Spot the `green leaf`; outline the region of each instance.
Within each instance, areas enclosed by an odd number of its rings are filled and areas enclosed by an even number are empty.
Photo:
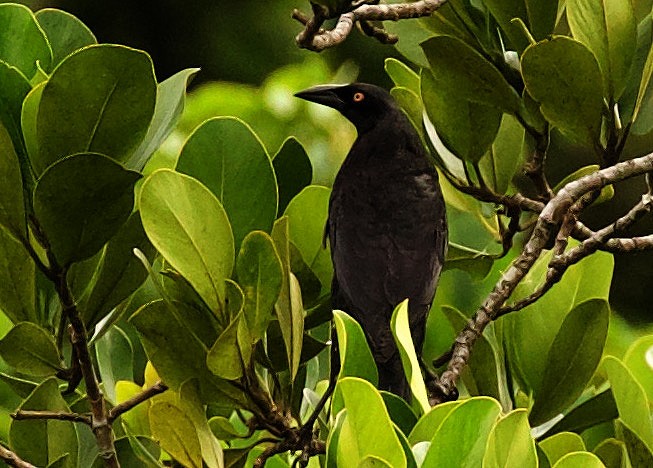
[[[255,342],[261,339],[264,335],[269,323],[273,317],[273,310],[281,290],[283,279],[283,274],[281,261],[276,251],[272,238],[267,234],[261,231],[253,231],[247,235],[243,241],[237,260],[236,269],[239,284],[244,292],[245,300],[243,307],[244,312],[243,316],[252,339]]]
[[[630,346],[623,359],[623,363],[627,367],[634,377],[642,386],[645,390],[649,403],[653,403],[653,335],[647,335],[639,338]]]
[[[0,60],[0,92],[0,120],[11,138],[15,151],[18,156],[24,183],[25,183],[27,192],[33,183],[33,180],[27,159],[26,151],[24,145],[21,129],[21,115],[23,103],[31,88],[30,84],[22,73],[16,68]]]
[[[579,42],[567,37],[558,36],[528,47],[523,54],[521,62],[524,81],[529,94],[541,104],[541,112],[547,120],[570,139],[594,147],[599,144],[603,106],[603,90],[599,66],[592,52]]]
[[[236,380],[242,376],[249,363],[249,359],[251,356],[251,345],[244,319],[242,314],[238,314],[224,330],[217,339],[209,351],[206,359],[209,370],[221,378],[228,380]]]
[[[520,124],[516,118],[505,113],[502,118],[497,136],[489,150],[479,161],[479,166],[485,181],[495,193],[505,194],[508,190],[514,176],[523,162],[522,151],[522,145],[524,137],[524,127]]]
[[[598,165],[589,165],[581,168],[568,175],[554,187],[553,191],[556,193],[567,184],[580,178],[598,171],[601,167]],[[611,184],[604,187],[603,188],[598,198],[592,203],[596,205],[609,200],[614,196],[615,191],[614,186]]]
[[[579,433],[584,430],[593,426],[618,418],[618,413],[615,401],[611,390],[608,389],[577,406],[568,413],[547,432],[550,434],[566,431]]]
[[[415,92],[404,87],[395,87],[390,90],[391,95],[400,106],[419,135],[423,137],[424,132],[422,123],[423,119],[423,108],[420,96],[419,95],[419,88],[417,92]]]
[[[227,215],[220,203],[208,189],[194,178],[165,169],[154,172],[146,179],[141,189],[139,204],[143,226],[151,242],[163,256],[195,289],[211,309],[215,312],[222,310],[225,293],[224,289],[225,279],[230,277],[234,263],[234,241]]]
[[[602,462],[607,467],[620,467],[625,466],[625,460],[627,456],[625,445],[624,442],[611,438],[602,441],[598,446],[594,448],[593,452]]]
[[[120,420],[126,432],[132,435],[151,435],[148,413],[149,409],[153,402],[153,399],[149,399],[133,408],[129,411],[121,415]],[[136,396],[143,391],[142,387],[133,382],[124,380],[120,380],[115,382],[115,388],[112,390],[115,396],[115,403],[118,404]]]
[[[516,113],[520,106],[520,98],[516,91],[509,85],[499,70],[482,55],[463,41],[455,37],[449,36],[436,36],[420,44],[424,51],[429,62],[432,76],[440,94],[445,94],[453,100],[480,104],[502,110],[508,113]]]
[[[386,30],[390,33],[396,35],[402,39],[395,44],[396,50],[406,59],[420,67],[428,67],[428,61],[420,45],[424,41],[435,35],[430,31],[419,21],[399,21],[393,22],[389,21],[384,23]]]
[[[52,335],[34,323],[26,322],[20,322],[10,330],[8,334],[0,341],[0,355],[5,362],[23,374],[41,377],[53,375],[63,367]]]
[[[138,148],[133,152],[126,163],[126,167],[141,171],[151,156],[162,144],[174,129],[184,109],[187,85],[199,70],[198,68],[187,68],[173,75],[157,85],[156,103],[154,113],[145,136]]]
[[[535,426],[542,424],[565,410],[579,398],[599,365],[607,336],[610,312],[608,302],[602,299],[594,299],[579,304],[566,316],[549,350],[541,386],[535,388],[534,396],[535,402],[530,414],[530,421]]]
[[[96,38],[87,26],[77,18],[69,13],[58,9],[46,8],[36,11],[35,16],[40,26],[46,34],[49,43],[52,49],[53,60],[52,61],[52,68],[59,64],[66,56],[83,47],[97,43]],[[47,72],[52,70],[42,65]]]
[[[420,79],[418,74],[409,67],[397,59],[391,57],[385,59],[384,66],[385,71],[392,80],[396,87],[406,88],[418,95],[420,91]]]
[[[338,443],[338,466],[346,466],[343,461],[356,465],[369,456],[374,456],[387,461],[389,465],[395,468],[405,468],[407,464],[405,456],[399,440],[392,427],[392,423],[379,393],[368,381],[354,377],[346,377],[338,381],[337,385],[342,396],[347,413],[347,417],[343,423]]]
[[[420,442],[430,442],[434,435],[441,425],[451,412],[463,403],[463,401],[450,401],[438,405],[434,407],[427,413],[421,416],[410,433],[408,439],[412,446]]]
[[[575,468],[579,467],[588,468],[604,468],[604,466],[600,459],[594,454],[587,452],[574,452],[566,455],[553,465],[553,468]]]
[[[445,261],[444,270],[453,269],[459,269],[467,272],[476,279],[482,279],[486,277],[491,270],[494,262],[494,257],[485,253],[479,251],[453,242],[449,242]]]
[[[650,446],[633,430],[623,421],[620,419],[615,422],[616,432],[625,445],[627,450],[630,466],[635,467],[650,467],[653,463],[653,452]]]
[[[378,383],[378,372],[364,333],[361,327],[354,319],[344,312],[339,310],[334,310],[334,319],[337,335],[341,367],[340,368],[339,378],[350,377],[357,377],[365,379],[375,385]]]
[[[43,82],[33,88],[25,98],[22,104],[22,110],[20,114],[20,126],[22,126],[22,136],[24,140],[26,154],[24,155],[25,165],[29,167],[27,173],[33,189],[34,177],[33,172],[29,162],[38,156],[37,122],[38,110],[43,90],[45,87],[46,82]],[[23,177],[26,177],[26,171],[23,171]]]
[[[102,153],[118,161],[124,161],[144,138],[153,115],[156,98],[156,83],[151,59],[144,52],[122,46],[103,44],[83,48],[69,56],[54,70],[43,91],[37,117],[38,154],[31,159],[35,173],[40,174],[51,164],[67,155],[83,152]]]
[[[84,153],[67,157],[50,166],[38,181],[34,193],[34,212],[42,230],[48,239],[51,249],[60,265],[68,266],[72,263],[91,257],[116,233],[129,217],[134,205],[134,185],[141,176],[135,172],[126,170],[118,163],[103,155],[90,153]]]
[[[308,186],[290,201],[284,213],[288,218],[289,239],[297,247],[305,261],[320,280],[324,288],[330,288],[333,272],[329,250],[325,248],[323,243],[326,221],[327,221],[330,192],[328,188],[320,186]]]
[[[148,257],[154,256],[154,249],[148,240],[142,225],[139,213],[133,213],[112,239],[110,239],[102,251],[99,261],[94,268],[93,276],[89,281],[92,285],[90,291],[80,300],[79,307],[87,328],[92,328],[122,302],[141,286],[147,277],[147,273],[133,252],[136,247]]]
[[[419,361],[414,346],[408,316],[408,298],[395,307],[392,315],[390,325],[401,358],[403,369],[409,383],[412,395],[420,406],[423,413],[427,413],[430,409],[430,405],[428,399]]]
[[[433,124],[444,145],[456,156],[464,161],[477,162],[489,149],[497,134],[501,123],[502,113],[500,109],[458,98],[445,90],[430,71],[424,70],[421,75],[421,95],[428,118]]]
[[[517,314],[510,314],[500,319],[503,324],[503,330],[506,352],[511,372],[525,391],[541,388],[546,370],[547,362],[542,356],[547,356],[565,318],[573,308],[590,299],[608,299],[614,264],[612,255],[602,252],[598,252],[569,268],[559,283],[553,286],[552,290],[535,303],[523,309]],[[517,301],[532,293],[535,287],[544,281],[551,256],[550,252],[540,257],[514,292],[511,301]],[[569,248],[576,247],[578,242],[570,242]]]
[[[632,4],[629,0],[610,1],[606,0],[568,0],[566,7],[567,17],[570,29],[575,39],[587,46],[593,53],[597,60],[602,73],[605,93],[610,102],[617,102],[625,89],[636,49],[634,46],[637,42],[637,25]]]
[[[272,162],[278,186],[279,196],[278,214],[283,213],[290,201],[307,186],[310,185],[313,177],[312,172],[312,165],[305,149],[299,141],[293,137],[289,137],[284,142],[279,150],[274,157]]]
[[[134,349],[126,333],[120,327],[111,327],[103,336],[97,340],[94,345],[98,366],[104,387],[104,391],[109,400],[117,404],[116,391],[116,384],[120,381],[134,381]]]
[[[299,368],[303,340],[304,324],[304,312],[298,280],[290,270],[290,248],[288,218],[284,216],[275,222],[272,231],[272,238],[281,261],[283,273],[281,291],[275,305],[275,311],[285,346],[291,379],[294,379]]]
[[[540,442],[539,445],[546,455],[550,463],[553,465],[562,457],[569,453],[585,450],[585,445],[582,438],[577,434],[569,432],[561,432],[545,439]]]
[[[202,468],[202,453],[198,434],[192,421],[185,411],[169,402],[157,402],[152,405],[149,411],[150,425],[152,429],[152,435],[158,442],[163,449],[184,466],[196,468]]]
[[[394,468],[388,462],[379,457],[370,455],[371,456],[367,456],[360,461],[357,466],[359,468]]]
[[[194,177],[203,183],[220,201],[226,210],[233,230],[236,248],[238,248],[247,233],[256,229],[270,232],[277,212],[277,187],[272,163],[262,143],[250,127],[238,118],[220,117],[206,121],[192,133],[183,148],[177,164],[177,170]]]
[[[483,459],[483,468],[517,467],[517,466],[525,468],[530,467],[537,468],[538,464],[535,443],[531,435],[528,420],[528,413],[526,409],[517,409],[502,417],[493,428],[488,439],[487,449]]]
[[[403,434],[409,434],[412,430],[417,422],[418,418],[416,414],[404,399],[392,393],[385,391],[379,391],[382,397],[392,421]]]
[[[646,394],[642,386],[633,376],[626,366],[618,359],[612,356],[606,356],[602,362],[603,369],[607,372],[608,377],[617,406],[620,420],[651,450],[653,450],[653,425],[650,418]]]
[[[37,73],[37,64],[47,70],[52,60],[52,53],[44,32],[39,26],[31,10],[25,6],[11,3],[0,4],[0,59],[8,64],[17,68],[29,79]]]
[[[19,160],[12,143],[10,135],[0,120],[0,226],[4,226],[12,235],[19,239],[26,237],[26,228],[25,211],[23,195],[23,188]]]
[[[536,40],[540,40],[545,38],[552,33],[555,25],[559,2],[556,0],[543,2],[538,0],[485,0],[484,3],[495,18],[505,33],[512,44],[518,51],[522,51],[528,44],[528,38],[524,36],[523,31],[513,22],[513,18],[518,18],[522,20]]]
[[[49,420],[27,420],[19,421],[15,420],[11,422],[9,437],[11,448],[22,458],[29,461],[37,466],[46,466],[67,453],[72,467],[77,466],[78,450],[78,436],[73,422],[53,420]],[[55,378],[49,378],[41,383],[21,405],[18,410],[26,410],[70,412],[70,409],[62,397]]]
[[[25,321],[38,322],[38,316],[36,310],[35,264],[23,245],[0,226],[0,310],[14,323]]]
[[[431,444],[424,460],[423,466],[477,467],[481,465],[490,433],[501,412],[500,404],[495,400],[487,397],[475,397],[463,402],[449,413],[440,425],[431,440]]]

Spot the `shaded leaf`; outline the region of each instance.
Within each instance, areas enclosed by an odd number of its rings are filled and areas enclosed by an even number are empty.
[[[615,419],[619,416],[613,394],[611,390],[606,390],[582,403],[573,409],[568,413],[548,431],[551,434],[565,431],[578,433],[590,427]]]
[[[25,321],[38,322],[36,307],[35,264],[23,245],[12,236],[0,226],[0,310],[14,323]]]
[[[634,377],[642,386],[646,392],[649,403],[653,403],[653,336],[647,335],[639,338],[630,346],[623,359],[623,363],[627,367]]]
[[[545,38],[552,33],[556,22],[556,17],[558,10],[558,1],[518,0],[486,0],[484,3],[493,15],[512,44],[518,51],[522,51],[528,44],[528,39],[520,28],[513,22],[513,18],[520,18],[537,41]]]
[[[289,202],[307,186],[311,184],[313,171],[311,162],[304,148],[300,142],[293,137],[289,137],[284,142],[279,150],[273,158],[272,162],[277,182],[279,194],[278,215],[284,212]]]
[[[112,327],[99,339],[96,341],[94,346],[99,370],[104,386],[104,391],[109,400],[113,402],[118,403],[116,395],[116,384],[120,381],[130,381],[134,380],[133,357],[134,350],[127,334],[120,327]]]
[[[116,233],[129,217],[134,205],[134,185],[141,176],[135,172],[126,170],[119,164],[104,155],[89,153],[83,153],[67,157],[50,166],[37,183],[34,194],[34,212],[41,228],[49,241],[50,247],[60,265],[68,266],[72,263],[91,257]]]
[[[148,55],[141,51],[118,45],[102,44],[83,48],[68,57],[55,69],[44,88],[38,111],[37,124],[38,154],[30,157],[35,173],[40,174],[52,163],[71,154],[83,152],[102,153],[118,161],[124,161],[145,136],[154,111],[156,96],[156,84],[152,62]]]
[[[162,448],[184,466],[196,468],[202,468],[202,456],[200,442],[195,428],[190,418],[183,410],[169,402],[157,402],[152,405],[149,411],[150,425],[152,429],[152,435],[158,442]]]
[[[25,211],[23,195],[23,187],[19,160],[12,143],[11,137],[0,119],[0,224],[15,237],[19,239],[26,237],[26,228]],[[0,95],[0,102],[4,101]]]
[[[95,36],[85,24],[73,15],[65,11],[51,8],[44,8],[36,12],[35,16],[40,26],[46,34],[48,42],[52,50],[53,59],[51,68],[44,68],[48,72],[62,61],[67,56],[73,52],[83,47],[97,43]]]
[[[37,63],[47,70],[52,60],[52,52],[43,31],[39,26],[31,10],[25,6],[13,3],[0,4],[0,60],[18,69],[29,79],[37,73]]]
[[[479,164],[480,169],[485,181],[495,193],[504,194],[508,191],[512,180],[523,161],[522,145],[525,131],[522,125],[518,122],[516,118],[505,113],[502,118],[497,136],[489,150],[489,152],[480,159]]]
[[[45,330],[37,325],[29,322],[21,322],[11,329],[7,335],[0,342],[0,355],[5,362],[21,373],[41,377],[53,375],[62,368],[62,365],[53,336]]]
[[[419,94],[420,88],[420,79],[418,74],[405,64],[394,58],[390,57],[385,59],[384,64],[384,68],[389,77],[392,79],[396,87],[406,88],[414,93]]]

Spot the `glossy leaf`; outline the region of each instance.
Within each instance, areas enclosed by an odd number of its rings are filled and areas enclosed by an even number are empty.
[[[558,36],[528,47],[523,54],[521,62],[524,81],[529,94],[541,104],[541,111],[545,118],[569,138],[592,147],[598,143],[600,134],[603,106],[601,73],[595,57],[584,45],[570,38]]]
[[[612,1],[606,0],[569,0],[566,6],[567,17],[573,37],[589,48],[596,58],[602,73],[605,93],[611,102],[616,102],[624,91],[633,61],[637,36],[637,25],[632,4],[627,0]]]
[[[22,73],[16,68],[0,60],[0,90],[0,101],[2,104],[0,107],[0,120],[8,133],[13,143],[14,149],[19,157],[24,178],[29,174],[21,129],[21,116],[23,101],[29,93],[31,88],[30,84]]]
[[[556,193],[566,185],[571,182],[579,179],[584,176],[588,175],[597,171],[600,169],[600,165],[589,165],[581,168],[568,175],[552,189]],[[596,205],[609,200],[615,195],[614,185],[608,185],[603,188],[599,196],[592,204]]]
[[[651,450],[653,450],[653,424],[649,415],[648,404],[645,391],[641,385],[633,376],[626,366],[619,360],[612,356],[606,356],[602,362],[602,366],[607,374],[617,406],[620,420]]]
[[[190,418],[183,410],[169,402],[157,402],[152,405],[149,411],[150,425],[152,429],[152,436],[158,441],[162,448],[184,466],[195,468],[202,468],[202,455],[200,443],[196,430]]]
[[[548,433],[553,434],[566,431],[579,433],[588,428],[618,418],[618,413],[615,401],[611,390],[607,390],[585,401],[574,408],[549,430]]]
[[[627,367],[634,377],[642,386],[646,392],[649,403],[653,403],[653,335],[647,335],[639,338],[630,346],[623,359],[623,363]]]
[[[0,227],[0,310],[14,323],[25,321],[38,322],[36,306],[35,264],[23,245],[12,236],[4,229]]]
[[[0,342],[0,355],[4,361],[18,371],[24,374],[41,377],[54,375],[63,367],[52,335],[38,325],[28,322],[19,322]]]
[[[125,428],[126,432],[132,435],[151,435],[148,412],[154,400],[151,399],[138,405],[127,412],[121,415],[120,421]],[[115,389],[111,390],[115,395],[115,402],[118,404],[136,396],[145,389],[131,381],[121,380],[116,382]]]
[[[410,443],[414,445],[420,442],[430,442],[434,435],[440,427],[444,420],[448,417],[451,412],[463,403],[462,401],[453,401],[440,404],[434,407],[427,413],[420,417],[416,424],[410,433],[408,438]]]
[[[430,409],[430,405],[428,399],[419,361],[414,346],[408,316],[408,298],[397,306],[392,315],[390,325],[401,359],[404,371],[409,384],[413,396],[421,408],[423,413],[427,413]]]
[[[354,377],[347,377],[340,380],[337,385],[342,396],[347,415],[342,427],[338,445],[338,466],[344,466],[342,462],[353,463],[359,463],[367,457],[374,456],[386,461],[390,467],[399,468],[408,466],[399,440],[393,429],[389,416],[379,393],[368,381]],[[375,434],[372,439],[369,434]]]
[[[12,449],[23,459],[39,466],[45,466],[67,453],[70,458],[71,466],[76,466],[78,455],[78,435],[75,428],[74,423],[68,421],[46,420],[26,420],[22,421],[12,421],[9,436]],[[55,378],[49,378],[41,383],[21,404],[19,410],[55,411],[70,412],[70,409],[62,397]]]
[[[455,155],[462,160],[476,162],[487,152],[496,136],[501,122],[502,110],[453,96],[443,89],[430,71],[424,70],[421,75],[421,95],[428,118],[433,124],[444,145]]]
[[[120,327],[112,327],[99,339],[96,341],[94,346],[99,370],[104,386],[104,390],[110,401],[118,403],[116,396],[116,385],[120,380],[129,382],[134,380],[134,368],[133,359],[134,349],[126,333]]]
[[[407,116],[409,120],[418,133],[422,138],[424,132],[422,124],[423,116],[423,108],[420,96],[419,95],[419,88],[417,92],[415,92],[404,87],[395,87],[390,90],[391,97],[392,96]]]
[[[510,86],[496,67],[488,61],[478,52],[461,40],[451,36],[436,36],[420,44],[424,51],[430,65],[430,69],[439,93],[444,94],[457,101],[466,101],[476,104],[480,104],[502,110],[509,113],[514,113],[518,111],[520,104],[519,95]]]
[[[528,43],[528,39],[520,28],[513,22],[513,18],[520,18],[537,41],[545,38],[552,33],[556,22],[556,16],[558,12],[558,0],[542,2],[537,0],[510,0],[506,1],[498,0],[486,0],[484,3],[493,15],[512,44],[518,51],[522,51]]]
[[[283,275],[282,280],[281,291],[275,305],[275,311],[285,346],[291,378],[294,379],[300,365],[304,327],[304,313],[299,282],[290,269],[290,248],[288,218],[284,216],[275,222],[272,231],[272,237],[277,252],[281,261]]]
[[[271,160],[259,138],[247,124],[235,118],[221,118],[209,119],[195,130],[184,145],[177,164],[177,170],[194,177],[204,184],[218,199],[226,211],[234,234],[235,244],[238,249],[246,234],[253,230],[270,231],[277,212],[277,185]]]
[[[581,437],[577,434],[569,432],[561,432],[542,440],[539,444],[542,449],[545,453],[551,465],[555,465],[555,463],[564,456],[569,453],[585,450],[585,445]]]
[[[278,214],[283,213],[290,201],[307,186],[310,185],[313,177],[313,170],[311,162],[304,147],[298,140],[293,137],[289,137],[284,142],[274,157],[272,161],[278,187],[279,197]]]
[[[140,250],[147,256],[151,258],[154,254],[154,249],[148,240],[142,225],[139,213],[133,213],[112,239],[106,244],[101,253],[101,257],[94,270],[90,292],[81,299],[79,306],[87,327],[92,327],[109,314],[111,310],[132,294],[146,279],[147,273],[133,252],[134,247]]]
[[[537,468],[538,464],[535,443],[531,435],[528,420],[528,412],[524,409],[517,409],[500,419],[493,428],[488,439],[487,449],[483,459],[483,468],[518,467],[528,467]]]
[[[251,344],[244,319],[242,314],[238,314],[222,332],[214,344],[209,351],[206,359],[209,370],[221,378],[228,380],[236,380],[242,376],[249,363],[249,359],[251,356]]]
[[[39,180],[34,192],[34,211],[39,223],[49,242],[51,249],[60,265],[66,266],[94,255],[116,233],[129,217],[134,205],[134,185],[140,177],[138,173],[126,170],[119,164],[105,156],[91,153],[82,153],[65,158],[48,168]]]
[[[290,201],[284,213],[288,218],[289,239],[297,247],[305,261],[320,280],[324,288],[330,287],[333,274],[329,250],[325,248],[323,241],[328,211],[330,192],[328,188],[320,186],[308,186]]]
[[[252,339],[255,343],[263,337],[270,321],[273,317],[273,310],[281,290],[283,277],[282,265],[271,237],[262,231],[253,231],[247,235],[243,241],[237,260],[236,269],[239,284],[245,294],[244,311],[243,316]]]
[[[382,397],[392,421],[399,429],[403,434],[408,435],[412,430],[417,422],[418,418],[416,414],[404,399],[392,393],[385,391],[379,391]]]
[[[13,3],[0,4],[0,60],[20,70],[23,75],[29,79],[36,74],[38,62],[45,70],[49,67],[52,60],[52,52],[43,31],[39,26],[31,10],[25,6]]]
[[[224,298],[225,279],[231,276],[234,263],[234,241],[227,215],[220,203],[208,189],[199,182],[191,177],[168,170],[164,169],[155,172],[146,179],[141,189],[139,204],[143,226],[151,242],[163,256],[194,288],[211,309],[215,312],[222,310]]]
[[[151,59],[144,52],[122,46],[103,44],[84,48],[67,57],[53,72],[43,90],[38,112],[37,123],[38,155],[31,158],[35,173],[40,174],[52,163],[71,154],[83,152],[102,153],[118,161],[124,161],[143,139],[153,115],[156,98],[156,83]]]
[[[186,89],[189,82],[199,70],[198,68],[187,68],[173,75],[157,85],[156,102],[153,115],[146,134],[139,146],[131,155],[126,163],[126,167],[141,171],[150,157],[172,132],[182,113],[185,105]]]
[[[594,454],[587,452],[575,452],[566,455],[553,465],[553,468],[576,468],[581,466],[585,468],[604,468],[604,466],[600,459]]]
[[[366,380],[375,385],[378,383],[378,372],[364,333],[361,327],[354,319],[344,312],[339,310],[334,310],[334,320],[338,339],[338,343],[341,367],[340,369],[339,378],[350,377],[358,377]]]
[[[440,466],[477,467],[482,463],[487,441],[491,431],[501,411],[500,405],[496,400],[485,397],[477,397],[463,402],[449,413],[435,433],[431,440],[431,444],[424,460],[423,466]]]
[[[35,16],[40,26],[46,35],[51,48],[53,57],[52,64],[52,68],[59,64],[67,56],[82,47],[98,43],[96,38],[87,26],[77,18],[69,13],[62,10],[50,8],[45,8],[36,12]],[[51,71],[51,68],[45,68],[46,71]]]
[[[496,193],[505,194],[508,190],[513,179],[523,161],[522,152],[522,145],[524,137],[524,129],[514,116],[504,114],[502,118],[497,136],[487,154],[482,157],[479,162],[480,169],[485,181]]]
[[[39,105],[46,82],[42,82],[31,90],[24,99],[20,116],[20,124],[25,145],[26,154],[24,155],[25,165],[31,164],[28,162],[38,157],[37,121]],[[33,177],[30,165],[30,171],[26,173],[32,178]],[[25,170],[22,175],[25,177]]]
[[[547,363],[542,357],[549,354],[552,344],[565,318],[571,309],[590,299],[608,299],[614,264],[614,260],[610,254],[598,252],[569,268],[559,283],[553,286],[551,291],[535,303],[522,310],[517,314],[510,314],[502,318],[506,352],[511,371],[523,388],[535,390],[541,387]],[[510,302],[516,301],[532,293],[534,286],[543,283],[551,254],[541,256],[514,292]],[[570,248],[578,244],[570,241]]]
[[[536,388],[534,393],[535,403],[531,411],[530,420],[534,426],[542,424],[568,408],[583,392],[598,366],[602,356],[605,342],[607,337],[610,311],[607,301],[600,299],[594,299],[578,305],[566,316],[554,340],[550,346],[541,386]]]
[[[8,231],[17,238],[26,238],[26,228],[25,211],[23,195],[23,187],[19,160],[14,148],[11,137],[0,120],[0,227],[4,227]]]
[[[405,64],[398,60],[392,57],[385,59],[384,66],[385,71],[392,80],[396,87],[406,88],[419,95],[420,87],[420,79],[418,74]]]

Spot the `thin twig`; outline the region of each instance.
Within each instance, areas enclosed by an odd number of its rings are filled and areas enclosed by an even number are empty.
[[[64,421],[79,422],[89,425],[91,425],[91,418],[89,415],[70,412],[58,411],[52,411],[40,410],[36,411],[30,410],[19,410],[11,414],[11,417],[15,420],[31,420],[48,419]]]
[[[625,161],[583,177],[564,186],[553,199],[548,202],[540,214],[531,236],[520,255],[512,263],[504,273],[491,292],[463,330],[457,336],[451,358],[445,371],[437,384],[437,390],[430,395],[430,404],[436,404],[447,400],[454,392],[456,384],[469,359],[473,345],[488,324],[495,319],[502,306],[535,263],[548,243],[570,208],[586,194],[601,189],[607,185],[639,175],[653,171],[653,153],[642,157]]]
[[[133,397],[113,407],[109,412],[108,416],[109,424],[113,423],[119,416],[151,398],[166,391],[169,388],[161,381],[159,381],[154,384]]]
[[[8,465],[17,468],[36,468],[35,466],[23,460],[15,453],[2,445],[0,445],[0,459]]]
[[[344,42],[351,32],[355,24],[362,21],[397,21],[401,19],[408,19],[428,16],[443,5],[447,0],[421,0],[416,2],[391,4],[363,4],[348,12],[341,14],[335,27],[330,30],[323,30],[321,27],[328,14],[323,7],[314,8],[314,17],[307,21],[305,16],[298,12],[293,12],[293,17],[305,25],[304,30],[297,35],[296,42],[300,47],[319,52]]]

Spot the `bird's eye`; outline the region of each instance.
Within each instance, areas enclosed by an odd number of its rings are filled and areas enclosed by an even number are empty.
[[[360,92],[356,92],[353,96],[353,101],[355,102],[359,102],[363,101],[365,97],[364,93]]]

